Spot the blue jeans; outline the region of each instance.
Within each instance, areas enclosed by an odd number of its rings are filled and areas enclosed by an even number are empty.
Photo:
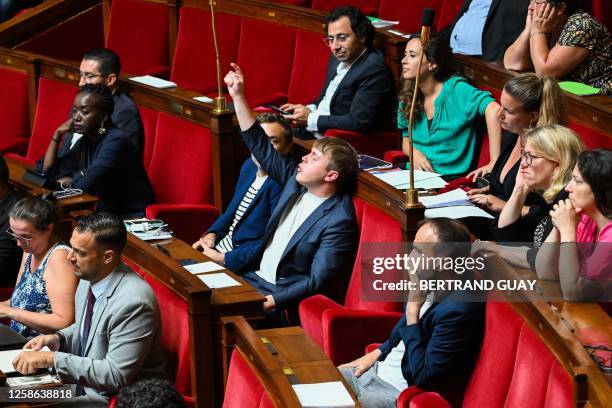
[[[360,404],[365,408],[395,408],[398,397],[401,391],[389,383],[381,379],[377,374],[377,370],[379,362],[376,362],[374,366],[365,372],[359,377],[354,376],[354,368],[338,368],[357,396]]]

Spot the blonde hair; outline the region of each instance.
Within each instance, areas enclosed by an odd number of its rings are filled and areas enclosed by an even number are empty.
[[[551,203],[557,195],[569,182],[578,156],[585,148],[583,141],[571,130],[563,126],[557,125],[547,125],[527,131],[522,140],[525,145],[528,141],[535,151],[544,158],[557,163],[559,167],[557,172],[553,175],[550,187],[543,192],[543,196],[547,203]]]
[[[566,112],[565,99],[564,95],[556,80],[551,77],[541,77],[533,73],[524,73],[509,80],[504,86],[504,90],[521,104],[523,110],[527,112],[539,112],[538,120],[535,125],[537,127],[556,124],[567,126],[568,121],[568,117]]]

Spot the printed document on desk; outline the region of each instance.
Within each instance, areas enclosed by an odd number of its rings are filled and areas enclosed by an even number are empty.
[[[190,273],[195,274],[211,272],[225,269],[226,268],[216,263],[211,261],[206,261],[208,262],[203,262],[184,266],[184,268],[190,272]]]
[[[176,83],[158,78],[150,75],[144,75],[146,76],[131,77],[129,80],[151,86],[153,87],[162,89],[173,88],[177,86]]]
[[[426,207],[425,214],[425,218],[435,218],[446,217],[456,219],[468,217],[479,217],[493,219],[494,217],[485,211],[475,205],[469,200],[466,192],[461,189],[456,189],[449,192],[437,195],[419,197],[420,202]]]
[[[395,171],[390,171],[382,173],[371,173],[376,177],[385,182],[395,187],[406,185],[409,183],[409,170],[399,170]],[[415,183],[419,181],[440,177],[440,174],[432,172],[423,171],[419,170],[414,170],[414,177]]]
[[[0,351],[0,369],[3,373],[8,374],[16,372],[15,368],[14,368],[12,363],[15,358],[16,357],[23,352],[31,352],[31,349],[16,349],[12,350]],[[51,351],[46,345],[39,351]]]
[[[225,273],[214,273],[212,274],[208,274],[198,275],[198,278],[204,282],[208,287],[212,289],[229,287],[236,286],[241,286],[240,282],[237,281]]]
[[[309,384],[294,384],[293,388],[303,408],[350,408],[355,407],[355,403],[341,381],[329,382]]]

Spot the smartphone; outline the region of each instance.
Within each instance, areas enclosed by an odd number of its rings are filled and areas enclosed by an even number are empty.
[[[292,113],[285,111],[278,107],[273,105],[267,105],[265,106],[273,110],[278,113],[279,113],[283,115],[288,115]]]

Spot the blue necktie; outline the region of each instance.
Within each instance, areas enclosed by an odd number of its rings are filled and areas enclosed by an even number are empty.
[[[81,339],[81,356],[84,356],[88,337],[89,335],[91,325],[91,321],[93,313],[93,310],[96,299],[92,291],[90,286],[88,294],[86,312],[84,318],[83,329]]]

